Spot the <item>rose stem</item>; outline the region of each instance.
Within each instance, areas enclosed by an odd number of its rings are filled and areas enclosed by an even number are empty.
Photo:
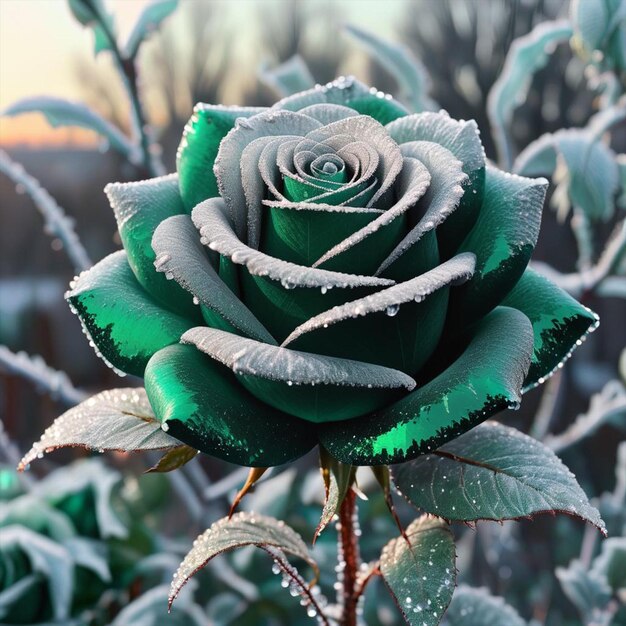
[[[356,495],[353,489],[349,488],[340,508],[339,515],[339,522],[337,526],[338,534],[338,556],[339,560],[338,573],[338,581],[341,595],[339,599],[342,609],[341,626],[357,626],[357,617],[358,597],[356,587],[357,576],[360,565],[360,559],[358,537],[358,526],[356,500]]]

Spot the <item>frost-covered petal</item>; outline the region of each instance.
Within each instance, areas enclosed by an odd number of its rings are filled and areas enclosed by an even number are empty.
[[[241,334],[268,343],[276,343],[271,335],[227,286],[210,263],[196,229],[188,215],[173,216],[162,222],[156,230],[152,242],[157,258],[156,264],[161,272],[165,272],[191,294],[202,307],[210,312],[206,317],[209,325]]]
[[[547,185],[546,179],[531,179],[509,174],[489,166],[486,173],[485,197],[475,226],[460,246],[460,251],[473,251],[477,258],[476,271],[472,280],[455,292],[450,303],[450,318],[452,325],[461,322],[466,324],[477,319],[499,304],[524,273],[537,240]]]
[[[350,419],[384,406],[400,395],[402,390],[412,390],[416,381],[400,371],[368,363],[319,355],[269,345],[212,328],[198,327],[190,330],[182,338],[182,342],[192,344],[215,360],[230,368],[244,387],[260,400],[282,411],[313,422],[321,422]]]
[[[371,293],[374,289],[392,285],[393,280],[335,272],[302,266],[271,257],[242,243],[236,236],[225,212],[224,203],[218,199],[211,199],[195,207],[192,218],[202,237],[206,239],[210,248],[244,268],[240,273],[242,299],[261,322],[277,340],[283,338],[298,325],[310,317],[340,303]]]
[[[443,111],[438,113],[430,112],[414,114],[390,123],[386,127],[391,137],[399,144],[416,141],[430,141],[447,149],[462,163],[463,171],[469,177],[463,185],[465,192],[456,210],[438,227],[439,246],[442,251],[442,256],[446,258],[453,255],[475,222],[482,201],[485,173],[485,155],[476,122],[452,119]]]
[[[337,104],[325,103],[321,103],[317,104],[314,104],[299,110],[299,112],[315,119],[324,125],[350,117],[358,115],[358,112],[347,106]]]
[[[523,312],[530,320],[533,326],[534,340],[534,350],[529,372],[524,384],[525,388],[531,388],[541,383],[566,361],[575,347],[581,344],[587,334],[595,329],[599,323],[597,315],[574,299],[562,289],[529,267],[501,304],[513,307]]]
[[[146,367],[145,384],[147,395],[157,417],[168,434],[201,451],[232,463],[250,467],[270,467],[294,460],[309,451],[317,443],[315,433],[305,422],[280,412],[258,401],[239,384],[229,369],[198,351],[195,347],[177,344],[168,347],[155,354]]]
[[[467,179],[462,169],[462,164],[450,151],[435,143],[424,141],[404,143],[400,148],[404,155],[418,160],[425,166],[431,177],[431,182],[420,204],[424,209],[424,213],[395,248],[385,259],[377,270],[376,274],[405,280],[413,275],[416,262],[424,253],[423,248],[430,243],[425,235],[439,227],[455,211],[464,192],[462,186]]]
[[[108,363],[122,372],[142,376],[146,363],[155,352],[168,345],[178,342],[181,335],[196,323],[163,307],[148,294],[137,281],[128,263],[126,253],[122,250],[109,255],[76,279],[66,297],[72,309],[79,317],[85,331],[100,356]]]
[[[313,352],[369,362],[395,368],[414,375],[429,357],[437,345],[443,326],[447,301],[447,287],[463,282],[471,278],[475,262],[474,254],[464,253],[424,274],[410,280],[379,291],[372,295],[333,308],[308,320],[293,331],[281,345]]]
[[[184,130],[177,154],[177,169],[179,176],[180,193],[186,210],[190,213],[194,206],[205,199],[219,195],[218,188],[213,168],[221,141],[234,126],[237,118],[248,118],[267,109],[261,108],[199,104],[194,107],[194,111]]]
[[[319,434],[321,444],[338,460],[355,465],[374,465],[404,462],[435,448],[468,430],[500,410],[516,405],[520,401],[523,381],[528,371],[533,348],[532,327],[527,317],[515,309],[500,307],[480,321],[468,346],[453,364],[429,382],[390,406],[362,419],[325,425]]]
[[[179,192],[178,174],[136,182],[107,184],[105,190],[117,221],[118,229],[123,244],[128,256],[128,261],[139,283],[153,296],[167,307],[192,319],[198,319],[198,313],[194,308],[191,298],[177,285],[155,271],[154,263],[155,255],[150,244],[154,232],[159,223],[171,216],[186,213]]]
[[[247,233],[247,222],[246,199],[244,190],[245,182],[241,178],[240,163],[242,154],[246,147],[254,140],[264,136],[304,135],[321,125],[318,121],[305,115],[288,111],[270,111],[255,115],[247,119],[239,119],[235,126],[221,142],[214,166],[214,170],[220,194],[227,206],[239,238],[243,240]]]

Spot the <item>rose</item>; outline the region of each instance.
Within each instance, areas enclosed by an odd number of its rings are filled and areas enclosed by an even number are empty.
[[[538,235],[546,181],[513,176],[487,165],[475,123],[454,120],[442,112],[409,115],[394,99],[344,77],[331,84],[291,96],[266,109],[197,105],[178,150],[177,174],[136,183],[114,184],[107,187],[125,250],[109,256],[78,278],[67,297],[99,352],[118,370],[142,376],[156,415],[171,435],[202,451],[245,466],[271,466],[297,458],[319,443],[343,463],[370,465],[401,462],[442,444],[498,411],[518,404],[522,390],[543,381],[596,321],[595,316],[554,285],[526,268]]]

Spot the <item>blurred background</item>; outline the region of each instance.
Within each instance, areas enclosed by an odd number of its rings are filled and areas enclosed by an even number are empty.
[[[175,152],[184,126],[196,102],[268,106],[278,98],[262,74],[299,53],[319,84],[342,74],[350,74],[385,91],[396,92],[394,78],[341,28],[347,23],[372,31],[390,41],[406,45],[424,65],[431,79],[430,96],[455,119],[477,119],[488,158],[496,159],[494,140],[487,114],[487,94],[502,70],[511,42],[545,20],[567,17],[569,2],[560,0],[227,0],[181,0],[179,8],[139,50],[139,83],[149,125],[162,149],[161,156],[169,172],[175,169]],[[0,173],[0,342],[15,352],[23,350],[65,373],[76,387],[90,391],[133,384],[122,381],[94,355],[62,297],[74,273],[58,239],[44,234],[42,219],[25,190]],[[93,34],[74,20],[65,0],[0,0],[0,112],[19,99],[46,94],[85,103],[127,134],[129,130],[129,108],[124,89],[109,54],[93,55]],[[74,221],[91,259],[99,259],[121,246],[114,219],[102,190],[108,182],[138,179],[142,173],[84,128],[52,128],[39,113],[0,118],[0,147],[38,179]],[[546,68],[535,73],[526,99],[515,111],[510,134],[515,153],[546,132],[584,125],[596,108],[598,95],[588,89],[584,63],[566,44],[558,47]],[[562,373],[551,429],[559,433],[588,409],[589,398],[618,376],[619,356],[626,342],[626,299],[585,294],[585,303],[600,315],[601,326],[578,351]],[[7,434],[22,453],[64,408],[62,398],[33,390],[32,383],[0,366],[0,412]],[[563,457],[590,496],[598,495],[614,485],[617,448],[624,430],[608,420],[595,435],[568,449]],[[569,224],[572,215],[560,216],[547,203],[535,259],[563,273],[575,272],[578,259],[577,239]],[[149,0],[105,0],[123,40]],[[505,422],[528,431],[540,406],[541,392],[532,391],[518,413],[502,416]],[[510,592],[511,565],[505,563],[493,577],[478,568],[471,583],[495,585],[497,593]],[[523,532],[539,546],[552,541],[557,531],[552,521],[540,519]],[[559,608],[551,624],[577,624],[576,612],[557,589]],[[593,226],[599,248],[603,246],[621,216],[617,214]],[[211,481],[233,469],[206,459],[201,462]],[[512,598],[527,619],[536,614],[535,598]],[[575,544],[547,563],[549,569],[579,550]],[[615,129],[613,142],[624,150],[626,132],[623,125]],[[82,454],[63,452],[53,458],[54,464]]]

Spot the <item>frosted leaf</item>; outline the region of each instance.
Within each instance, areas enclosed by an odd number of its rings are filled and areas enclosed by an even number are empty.
[[[221,518],[195,540],[191,551],[187,554],[174,575],[170,590],[169,601],[171,605],[182,588],[190,578],[216,556],[226,551],[241,547],[253,545],[265,549],[269,547],[277,548],[305,561],[317,572],[317,566],[301,536],[282,521],[258,513],[240,512],[229,518]]]
[[[467,181],[467,175],[462,171],[463,164],[447,149],[435,143],[424,141],[417,141],[401,144],[402,155],[419,160],[427,169],[431,177],[430,184],[421,201],[426,208],[424,215],[402,240],[381,265],[376,274],[381,274],[422,238],[424,234],[436,228],[455,210],[464,192],[462,185]]]
[[[380,569],[383,579],[393,596],[407,623],[412,626],[435,626],[440,623],[442,615],[451,601],[456,582],[455,551],[453,536],[446,522],[440,519],[424,514],[411,523],[406,529],[406,538],[401,536],[391,541],[383,548],[380,559]]]
[[[124,48],[124,57],[128,59],[134,59],[136,56],[142,43],[152,34],[156,31],[162,22],[175,11],[178,6],[178,0],[156,0],[145,7],[136,22]]]
[[[307,139],[321,142],[335,136],[344,134],[352,137],[358,141],[366,142],[375,148],[380,159],[375,175],[380,182],[380,186],[366,206],[375,206],[376,201],[380,199],[391,186],[402,169],[402,155],[398,146],[388,133],[383,125],[367,115],[359,115],[334,122],[307,134]]]
[[[243,151],[254,139],[265,136],[304,135],[308,132],[320,126],[320,122],[304,115],[287,111],[270,111],[257,114],[248,119],[242,120],[227,134],[221,142],[214,166],[214,170],[221,196],[226,204],[240,239],[246,235],[246,200],[244,190],[244,183],[241,179],[240,162]]]
[[[299,112],[315,119],[325,125],[350,117],[356,116],[359,114],[355,110],[348,107],[337,104],[325,103],[321,103],[308,106],[300,110]]]
[[[410,390],[415,387],[415,381],[409,376],[394,369],[358,361],[297,351],[261,343],[219,330],[206,327],[196,327],[186,332],[181,339],[182,343],[193,344],[200,350],[231,369],[238,374],[249,375],[269,380],[285,382],[289,385],[321,385],[352,386],[370,388],[404,388]]]
[[[144,390],[139,388],[121,388],[102,392],[85,401],[58,417],[20,462],[19,469],[23,470],[34,460],[45,453],[63,447],[83,447],[93,450],[105,450],[128,451],[161,449],[179,446],[180,442],[163,432],[153,412]]]
[[[141,156],[138,150],[128,138],[109,122],[83,104],[73,102],[58,98],[46,96],[38,96],[18,101],[2,111],[2,115],[13,116],[29,113],[42,113],[48,122],[55,128],[69,126],[85,128],[95,132],[104,137],[111,146],[118,151],[132,163],[136,164],[141,161]]]
[[[245,265],[250,274],[256,276],[264,276],[282,283],[296,287],[311,287],[318,288],[343,287],[347,288],[362,287],[385,287],[394,284],[393,280],[342,273],[301,266],[268,256],[243,244],[237,237],[230,222],[226,216],[224,202],[220,199],[212,198],[194,207],[191,218],[202,236],[209,240],[209,245],[212,249],[229,258],[236,264]]]
[[[451,603],[446,613],[442,626],[527,626],[527,622],[521,618],[515,609],[506,603],[502,597],[491,595],[487,588],[473,588],[462,584],[456,589]]]
[[[222,317],[245,335],[266,343],[276,343],[274,339],[253,314],[234,294],[221,279],[209,261],[202,246],[198,233],[189,217],[184,215],[167,218],[157,227],[152,240],[152,245],[156,255],[157,270],[171,275],[184,289],[188,291],[202,304]]]
[[[262,68],[259,74],[259,79],[266,85],[275,91],[281,97],[288,96],[314,87],[315,81],[306,63],[299,54],[295,54],[286,61],[271,69]]]
[[[433,453],[421,456],[410,462],[394,467],[394,482],[406,498],[418,508],[449,520],[462,521],[518,519],[541,513],[561,512],[576,516],[595,525],[605,534],[605,527],[596,508],[592,506],[571,472],[549,448],[540,442],[512,428],[493,422],[487,422],[449,442]]]
[[[349,302],[331,309],[310,319],[296,328],[283,342],[281,346],[286,346],[304,334],[322,328],[326,328],[356,315],[363,316],[372,313],[385,311],[391,316],[390,310],[394,307],[414,301],[422,301],[439,289],[468,280],[472,277],[475,264],[475,256],[471,253],[463,253],[425,273],[408,281],[393,286],[360,299]]]
[[[404,157],[403,166],[397,182],[399,199],[395,204],[366,226],[357,231],[329,250],[312,265],[316,267],[352,248],[359,243],[382,228],[390,224],[393,220],[409,211],[427,191],[431,181],[431,176],[425,166],[417,160]]]

